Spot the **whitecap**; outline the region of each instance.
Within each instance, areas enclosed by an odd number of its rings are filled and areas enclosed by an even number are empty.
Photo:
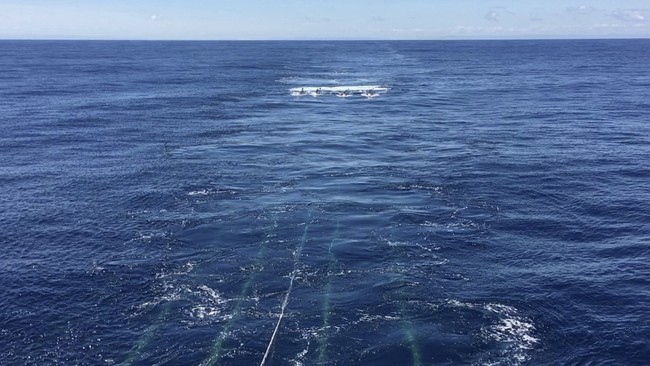
[[[230,300],[223,297],[217,290],[205,285],[197,286],[197,291],[190,290],[191,293],[197,297],[197,303],[193,304],[189,312],[191,318],[197,321],[203,321],[217,318],[222,321],[227,320],[233,315],[231,314],[226,314],[222,316],[223,305]]]
[[[188,192],[188,195],[191,196],[206,196],[213,192],[212,191],[208,189],[202,189],[204,190],[200,190]]]
[[[447,306],[459,308],[475,309],[484,312],[490,320],[490,324],[483,326],[480,331],[481,338],[487,342],[496,342],[501,344],[500,350],[496,352],[488,359],[481,360],[478,364],[483,365],[519,365],[527,362],[530,358],[529,351],[535,347],[539,340],[535,335],[536,328],[532,320],[520,315],[517,309],[511,306],[495,303],[482,304],[465,302],[453,299],[449,299],[446,303]]]

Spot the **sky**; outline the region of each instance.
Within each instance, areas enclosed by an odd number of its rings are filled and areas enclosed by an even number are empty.
[[[256,40],[407,39],[490,39],[565,38],[650,38],[650,0],[594,0],[590,1],[558,0],[156,0],[0,0],[0,39],[98,39],[189,40]]]

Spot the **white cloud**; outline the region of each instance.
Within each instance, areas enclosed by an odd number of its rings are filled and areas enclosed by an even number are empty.
[[[150,18],[152,21],[156,21],[158,17],[155,13],[154,16],[153,14]]]

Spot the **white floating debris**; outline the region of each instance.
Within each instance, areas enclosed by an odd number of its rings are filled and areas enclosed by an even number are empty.
[[[289,89],[291,95],[300,97],[303,96],[308,96],[317,97],[321,95],[333,94],[339,97],[345,98],[357,95],[363,96],[369,98],[375,97],[387,92],[390,88],[379,85],[364,85],[362,86],[347,86],[325,87],[298,87]]]

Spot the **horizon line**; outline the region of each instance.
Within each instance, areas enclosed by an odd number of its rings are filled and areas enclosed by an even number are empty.
[[[70,37],[64,36],[51,38],[45,37],[11,38],[6,38],[0,37],[0,41],[100,41],[123,42],[403,42],[407,41],[412,42],[451,41],[522,41],[585,40],[649,40],[650,37],[644,36],[623,36],[601,37],[597,36],[591,37],[580,36],[554,37],[457,37],[431,38],[407,38],[401,39],[379,38],[307,38],[303,39],[291,38],[264,39],[262,38],[247,38],[239,39],[235,38],[211,39],[189,38],[175,39],[177,38],[110,38],[88,37]]]

